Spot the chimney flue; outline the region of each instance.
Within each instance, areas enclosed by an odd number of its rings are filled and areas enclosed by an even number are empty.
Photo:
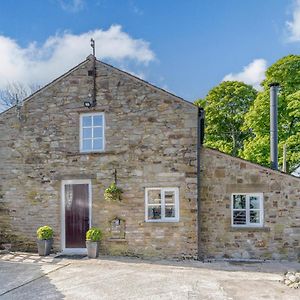
[[[275,170],[278,170],[278,95],[279,83],[274,82],[269,85],[270,87],[270,152],[271,164],[271,168]]]

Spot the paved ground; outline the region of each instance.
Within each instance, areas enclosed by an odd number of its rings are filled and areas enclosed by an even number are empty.
[[[96,260],[80,259],[82,260],[64,259],[51,257],[41,258],[36,255],[21,253],[0,255],[0,299],[20,299],[24,300],[31,299],[137,299],[227,299],[241,299],[245,300],[258,299],[275,299],[300,300],[300,290],[290,289],[279,282],[284,271],[291,270],[300,270],[300,264],[284,263],[253,263],[249,264],[222,262],[204,263],[192,261],[177,262],[173,261],[151,261],[129,258],[115,258],[103,257]]]

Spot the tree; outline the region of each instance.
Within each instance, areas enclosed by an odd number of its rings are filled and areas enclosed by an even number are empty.
[[[282,163],[282,153],[283,145],[287,144],[287,160],[291,170],[297,167],[300,162],[300,56],[296,55],[290,55],[280,59],[267,69],[266,74],[266,78],[262,84],[264,89],[258,95],[245,118],[244,130],[250,130],[252,134],[245,140],[243,153],[241,153],[243,158],[268,166],[270,165],[270,132],[270,105],[269,84],[277,81],[280,85],[280,89],[278,99],[278,129],[279,151],[279,163]]]
[[[250,106],[253,102],[258,92],[251,86],[241,82],[235,81],[224,81],[209,91],[208,95],[203,99],[195,101],[196,104],[205,108],[205,145],[212,147],[229,154],[236,156],[243,150],[243,141],[248,138],[250,134],[250,130],[241,130],[244,123],[244,117]]]
[[[0,89],[0,106],[3,106],[4,108],[8,108],[13,106],[22,101],[31,94],[38,90],[41,86],[33,84],[29,85],[23,84],[19,82],[14,82],[6,85],[6,87],[2,89]]]

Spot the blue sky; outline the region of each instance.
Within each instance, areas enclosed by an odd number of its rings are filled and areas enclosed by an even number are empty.
[[[90,53],[89,38],[96,38],[97,57],[105,61],[135,74],[190,101],[206,95],[210,88],[220,83],[224,78],[242,80],[256,87],[263,78],[266,67],[273,63],[282,56],[299,53],[300,45],[300,0],[173,0],[156,1],[142,0],[25,0],[12,0],[0,2],[0,88],[13,81],[44,84],[83,60]]]

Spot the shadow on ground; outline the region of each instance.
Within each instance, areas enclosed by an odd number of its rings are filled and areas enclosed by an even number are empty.
[[[158,259],[130,257],[114,256],[101,256],[98,260],[107,261],[107,262],[111,261],[120,263],[131,264],[143,264],[158,265],[167,266],[195,268],[206,269],[220,271],[237,272],[241,271],[246,272],[260,272],[267,273],[282,274],[288,271],[300,271],[300,263],[296,262],[288,261],[269,261],[247,260],[249,261],[241,260],[219,260],[201,261],[189,259],[183,260],[168,260]]]
[[[34,295],[34,299],[63,299],[64,295],[58,291],[54,284],[52,284],[50,279],[46,275],[57,269],[64,267],[65,266],[35,264],[11,262],[0,262],[0,296],[1,300],[8,299],[12,299],[16,300],[21,299],[33,299],[31,295]]]
[[[71,257],[55,258],[56,257],[42,258],[32,256],[25,258],[27,254],[17,253],[14,257],[6,256],[9,261],[0,260],[0,299],[28,300],[35,299],[99,299],[118,300],[122,299],[139,300],[151,300],[155,299],[166,300],[187,300],[196,299],[233,300],[258,299],[299,300],[299,290],[292,290],[279,282],[283,273],[287,270],[300,269],[300,263],[284,262],[226,262],[222,261],[202,262],[190,260],[183,261],[169,260],[155,260],[125,257],[118,257],[102,256],[98,259],[75,259]],[[27,259],[32,259],[36,263],[29,263]],[[20,258],[19,262],[10,261]]]

